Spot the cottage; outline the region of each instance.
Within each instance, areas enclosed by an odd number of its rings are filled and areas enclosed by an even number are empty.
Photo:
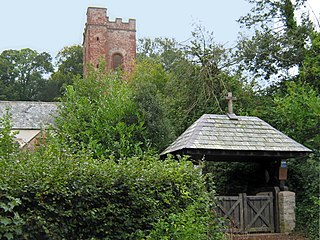
[[[57,103],[53,102],[39,102],[17,101],[0,101],[0,117],[3,117],[6,112],[6,109],[9,109],[9,111],[12,115],[12,131],[17,131],[16,140],[19,144],[20,148],[27,148],[31,149],[38,144],[38,140],[41,135],[42,130],[46,128],[48,125],[53,124],[55,114],[57,114]]]

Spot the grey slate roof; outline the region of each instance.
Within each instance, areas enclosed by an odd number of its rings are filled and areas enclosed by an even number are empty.
[[[235,118],[230,118],[226,115],[204,114],[182,134],[169,146],[160,154],[163,155],[170,153],[174,154],[186,150],[190,153],[194,152],[197,150],[210,150],[210,154],[220,151],[229,152],[252,152],[256,153],[276,152],[281,155],[282,152],[309,153],[311,150],[298,143],[284,134],[274,128],[262,120],[256,117],[242,116],[238,116]]]
[[[57,103],[53,102],[46,102],[12,101],[0,101],[0,116],[1,118],[6,111],[6,108],[9,108],[10,112],[12,115],[12,121],[13,129],[40,129],[54,122],[54,116],[57,112]]]

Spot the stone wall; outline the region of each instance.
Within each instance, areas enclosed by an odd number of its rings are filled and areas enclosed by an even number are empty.
[[[282,191],[278,193],[278,200],[279,218],[280,232],[283,233],[288,234],[292,232],[294,230],[295,226],[295,194],[294,192],[286,191]]]

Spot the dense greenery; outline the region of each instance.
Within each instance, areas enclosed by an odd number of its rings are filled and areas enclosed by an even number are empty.
[[[232,64],[228,58],[227,50],[220,45],[214,43],[212,34],[208,33],[201,27],[195,29],[193,33],[194,37],[190,45],[182,46],[173,40],[167,39],[156,39],[153,41],[149,39],[140,40],[137,71],[132,77],[132,81],[137,90],[136,92],[137,96],[136,100],[151,121],[160,117],[161,124],[157,124],[157,128],[162,127],[161,131],[167,139],[162,145],[167,146],[170,142],[168,139],[172,140],[178,136],[204,113],[212,113],[221,114],[227,112],[227,102],[225,98],[228,92],[232,91],[241,101],[235,103],[236,108],[241,112],[246,112],[244,104],[251,102],[250,98],[253,94],[252,87],[241,79],[239,75],[231,73],[230,68]]]
[[[103,68],[92,71],[84,78],[82,74],[82,46],[66,47],[58,53],[55,71],[48,53],[38,53],[30,49],[4,51],[0,56],[0,100],[34,100],[51,101],[60,99],[59,117],[54,131],[50,133],[46,146],[33,153],[19,153],[12,141],[13,134],[10,130],[10,114],[1,120],[0,145],[1,173],[0,204],[0,234],[8,239],[33,237],[44,239],[106,238],[117,239],[220,239],[214,220],[208,210],[210,206],[209,195],[204,186],[205,179],[185,159],[177,162],[170,159],[160,162],[156,155],[204,113],[225,114],[227,106],[226,95],[230,90],[237,99],[234,104],[236,114],[257,116],[314,151],[307,159],[289,159],[289,187],[297,196],[297,230],[304,232],[311,239],[319,239],[320,195],[319,191],[320,101],[320,35],[305,12],[298,22],[297,11],[303,9],[307,1],[273,0],[248,0],[253,6],[252,11],[238,20],[243,27],[252,29],[248,37],[242,33],[235,49],[227,49],[214,41],[214,36],[198,25],[192,33],[193,38],[187,43],[179,44],[173,39],[139,39],[137,62],[133,75],[124,80],[121,73],[112,73],[106,76]],[[221,194],[248,190],[249,182],[257,182],[259,178],[251,178],[246,175],[239,175],[239,170],[244,173],[253,172],[257,176],[262,167],[255,164],[217,164],[214,174]],[[241,180],[241,186],[231,183]]]
[[[33,50],[26,48],[28,49],[14,50],[5,50],[0,55],[0,96],[2,100],[41,100],[46,81],[43,76],[52,72],[53,68],[51,61],[51,57],[47,52],[39,53]]]
[[[72,84],[75,78],[83,76],[83,50],[82,46],[78,45],[72,45],[74,46],[65,47],[57,54],[56,59],[56,64],[57,70],[52,74],[48,80],[47,88],[46,91],[47,101],[55,100],[63,95],[64,90],[65,86]]]
[[[62,94],[63,85],[72,83],[74,78],[78,76],[82,76],[82,54],[82,47],[78,45],[74,46],[66,47],[59,52],[56,58],[56,66],[57,70],[55,71],[52,61],[52,57],[46,52],[39,53],[36,51],[28,48],[19,50],[5,50],[0,55],[0,96],[1,100],[53,101]]]
[[[7,154],[0,155],[0,184],[1,188],[0,207],[0,237],[11,239],[180,239],[185,237],[191,239],[221,239],[223,234],[218,231],[213,212],[212,214],[214,192],[208,189],[206,179],[192,163],[185,159],[175,160],[171,159],[161,160],[148,149],[148,140],[143,137],[144,128],[131,93],[132,89],[118,74],[106,75],[97,69],[84,79],[76,79],[74,85],[67,88],[66,93],[62,100],[56,127],[47,133],[46,143],[33,152],[16,151],[10,130],[10,114],[6,115],[2,121],[0,151]]]
[[[103,69],[91,73],[84,79],[77,79],[73,86],[67,87],[66,92],[62,99],[62,104],[59,111],[59,117],[56,122],[58,130],[58,134],[62,142],[66,144],[73,152],[84,151],[90,152],[95,157],[102,157],[111,155],[117,158],[127,157],[139,154],[148,148],[148,142],[144,135],[144,126],[138,111],[138,109],[133,100],[133,94],[131,89],[127,82],[122,79],[120,74],[111,74],[107,77]]]
[[[62,153],[60,149],[55,149],[52,145],[50,149],[44,150],[35,155],[25,156],[19,156],[20,162],[14,158],[2,164],[1,171],[1,185],[7,186],[0,200],[4,209],[1,212],[1,224],[0,233],[3,235],[11,233],[15,239],[141,239],[146,238],[150,235],[150,239],[160,239],[154,236],[164,235],[172,239],[180,239],[173,237],[176,233],[188,235],[191,239],[198,235],[205,240],[209,230],[208,223],[212,217],[207,214],[210,206],[210,199],[205,187],[205,181],[189,161],[183,160],[179,162],[172,160],[160,161],[152,156],[136,157],[123,159],[117,163],[113,159],[97,160],[81,154],[75,155],[66,152]],[[187,215],[190,222],[177,222],[176,229],[167,230],[161,227],[162,222],[169,222],[172,216]],[[196,223],[197,229],[183,229]],[[5,209],[4,203],[9,205],[10,209]]]

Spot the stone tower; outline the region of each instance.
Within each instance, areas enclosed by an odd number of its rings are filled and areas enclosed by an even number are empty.
[[[112,69],[122,68],[126,72],[131,72],[136,58],[136,23],[135,19],[131,19],[127,22],[123,22],[121,18],[116,18],[115,21],[109,21],[109,17],[107,15],[107,9],[103,8],[89,7],[87,10],[87,21],[84,32],[84,39],[83,44],[84,54],[83,58],[84,64],[84,72],[86,75],[88,64],[92,64],[96,69],[99,65],[99,62],[101,58],[105,60],[106,64],[106,71],[108,72]]]

